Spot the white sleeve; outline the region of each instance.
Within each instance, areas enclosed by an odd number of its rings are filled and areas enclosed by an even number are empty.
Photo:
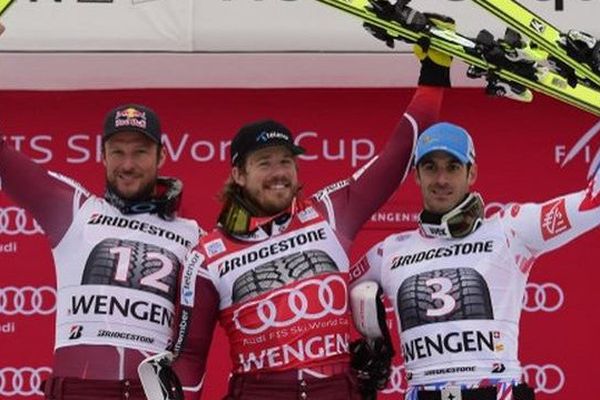
[[[541,204],[526,203],[521,205],[515,204],[506,209],[503,218],[507,235],[514,237],[522,242],[535,257],[567,244],[572,240],[600,225],[600,187],[599,182],[600,176],[597,172],[586,190],[558,197]]]
[[[381,241],[372,247],[354,264],[350,268],[350,285],[351,287],[365,280],[372,280],[378,282],[381,286],[381,271],[383,259],[383,247],[384,241]]]

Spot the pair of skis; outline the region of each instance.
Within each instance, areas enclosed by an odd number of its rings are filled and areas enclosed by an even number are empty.
[[[565,34],[514,0],[472,0],[510,25],[503,38],[497,39],[484,29],[473,39],[435,23],[435,14],[423,13],[408,6],[409,0],[398,0],[393,4],[386,0],[317,0],[323,3],[361,18],[370,32],[393,47],[393,40],[424,44],[441,52],[462,60],[469,65],[468,76],[474,78],[484,77],[488,83],[486,90],[490,94],[507,97],[522,101],[532,101],[532,90],[545,94],[594,114],[600,116],[600,41],[588,34],[573,30]]]

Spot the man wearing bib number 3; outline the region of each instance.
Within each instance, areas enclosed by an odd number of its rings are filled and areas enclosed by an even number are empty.
[[[469,191],[477,176],[474,145],[465,129],[449,123],[437,123],[422,133],[417,143],[415,154],[416,180],[422,194],[423,209],[418,230],[391,235],[373,247],[351,269],[353,288],[351,294],[354,317],[360,331],[367,337],[386,336],[385,327],[377,321],[376,310],[381,307],[380,296],[382,291],[392,302],[397,318],[408,383],[407,400],[533,400],[533,390],[521,381],[522,369],[518,359],[519,322],[526,281],[533,263],[538,257],[565,244],[600,224],[600,174],[597,168],[586,190],[561,196],[541,204],[512,204],[489,219],[484,219],[484,207],[480,194]]]

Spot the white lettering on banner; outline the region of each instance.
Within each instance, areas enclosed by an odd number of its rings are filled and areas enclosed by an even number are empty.
[[[44,233],[42,229],[35,219],[28,214],[24,209],[13,206],[2,208],[0,208],[0,234],[11,235],[17,235],[21,234],[27,236]]]
[[[562,164],[567,156],[567,145],[555,145],[554,150],[554,162],[557,164]],[[581,150],[581,155],[583,156],[585,163],[590,163],[593,155],[592,147],[588,145]]]
[[[13,322],[5,322],[7,323],[0,324],[0,334],[7,334],[16,333],[16,324]]]
[[[36,314],[43,315],[49,315],[55,312],[56,308],[56,289],[49,286],[44,286],[38,287],[28,286],[20,287],[8,286],[6,287],[0,287],[0,315],[32,315]]]
[[[317,150],[300,156],[303,160],[312,161],[323,159],[329,161],[340,161],[349,160],[352,167],[356,167],[363,162],[371,159],[375,154],[375,145],[373,141],[367,138],[339,139],[323,139],[315,132],[303,132],[297,135],[295,143],[304,147]],[[176,162],[181,161],[186,156],[197,162],[228,161],[229,140],[192,140],[193,136],[188,133],[169,135],[163,134],[162,141],[168,157]],[[102,136],[81,133],[70,135],[66,140],[67,151],[65,155],[66,162],[72,164],[80,164],[88,162],[102,162]],[[49,145],[52,141],[52,135],[38,135],[30,137],[20,135],[5,137],[15,149],[22,151],[27,147],[37,153],[29,156],[38,163],[47,163],[53,160],[53,151]]]
[[[597,121],[590,129],[581,135],[578,140],[564,157],[564,158],[560,164],[561,167],[563,167],[568,163],[578,154],[583,150],[585,155],[586,162],[589,164],[591,159],[590,154],[590,150],[588,145],[593,139],[600,131],[600,121]],[[556,155],[557,152],[555,148],[555,159],[561,158]],[[600,154],[600,149],[597,153]]]
[[[12,367],[4,367],[0,369],[0,398],[5,399],[8,397],[17,396],[23,396],[44,395],[40,390],[40,388],[42,381],[48,378],[52,371],[50,367],[22,367],[18,368]]]
[[[52,142],[52,136],[48,135],[37,135],[30,137],[19,135],[15,135],[13,136],[3,136],[3,139],[18,151],[27,152],[28,156],[34,161],[41,164],[51,161],[53,157],[53,151],[46,145],[42,142]],[[34,153],[26,151],[27,148],[31,149]],[[39,155],[35,153],[41,153]]]
[[[16,241],[11,241],[13,242],[1,243],[0,244],[0,253],[16,253],[18,250],[18,245]]]
[[[370,139],[364,138],[355,138],[350,141],[349,157],[351,162],[351,166],[355,167],[361,162],[371,159],[375,154],[375,145]],[[346,152],[348,144],[346,139],[337,139],[337,145],[330,144],[330,139],[322,139],[321,151],[316,153],[322,155],[323,159],[330,161],[335,160],[343,160],[347,159]],[[310,145],[302,143],[309,138],[319,138],[319,135],[315,132],[306,131],[298,134],[295,141],[297,145],[310,149]],[[298,157],[305,160],[314,161],[319,159],[319,155],[305,154]],[[336,155],[333,150],[335,148]]]
[[[162,141],[168,156],[174,161],[179,161],[183,154],[185,149],[189,146],[190,157],[194,160],[200,162],[206,162],[214,160],[215,158],[219,161],[223,161],[227,160],[227,151],[230,145],[230,141],[219,141],[216,144],[206,140],[199,140],[188,143],[190,135],[187,133],[177,137],[181,137],[178,143],[174,143],[168,135],[163,135]]]
[[[102,142],[100,134],[95,136],[96,142],[96,149],[94,153],[84,145],[88,142],[92,141],[94,138],[89,136],[91,135],[81,134],[70,136],[67,142],[67,148],[79,154],[79,157],[70,156],[68,152],[66,160],[69,163],[77,164],[92,161],[93,154],[95,156],[93,160],[96,162],[100,162],[102,158]],[[83,142],[81,146],[79,142]]]
[[[379,222],[384,223],[415,223],[419,221],[419,212],[401,211],[378,211],[371,215],[370,221],[375,223]],[[505,204],[494,202],[486,204],[484,213],[487,219],[496,212],[504,210]]]
[[[261,350],[258,354],[254,352],[249,352],[245,354],[238,354],[240,364],[243,368],[243,372],[248,372],[257,369],[282,367],[296,361],[304,362],[317,359],[333,357],[337,355],[348,353],[349,343],[350,338],[348,334],[331,334],[333,335],[314,336],[306,340],[302,339],[293,344],[286,344]]]
[[[318,320],[328,315],[344,315],[348,309],[346,300],[337,308],[335,304],[336,292],[333,287],[334,282],[338,283],[343,291],[343,299],[347,298],[347,290],[345,281],[341,276],[331,275],[323,279],[308,279],[301,282],[298,286],[279,290],[265,298],[257,301],[250,301],[234,311],[233,320],[237,328],[244,334],[253,335],[261,333],[270,328],[283,328],[292,325],[301,320]],[[259,326],[246,326],[240,320],[240,314],[249,308],[254,308],[252,315],[258,318]],[[281,312],[272,298],[287,295],[287,305],[290,311],[289,316],[281,317]],[[310,302],[302,289],[315,285],[318,291],[318,297]],[[318,299],[319,305],[319,311],[314,313],[309,312],[309,306],[313,306]],[[277,305],[286,303],[277,298]]]
[[[373,222],[388,222],[400,223],[398,222],[414,223],[418,222],[419,218],[419,213],[409,212],[376,212],[371,216],[370,220]]]
[[[548,312],[555,312],[564,304],[564,293],[560,286],[554,283],[549,282],[540,284],[532,282],[526,284],[526,286],[523,298],[523,310],[530,312],[535,312],[539,311]]]

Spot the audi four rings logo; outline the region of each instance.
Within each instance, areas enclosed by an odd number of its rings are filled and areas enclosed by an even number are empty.
[[[270,328],[283,328],[294,324],[302,319],[311,320],[317,320],[329,314],[340,316],[345,314],[347,309],[347,290],[345,281],[341,276],[331,275],[323,279],[308,279],[293,287],[280,290],[263,299],[246,303],[234,312],[233,319],[237,328],[244,334],[255,335],[261,333]],[[240,321],[240,314],[245,311],[242,316],[246,319],[249,310],[253,321],[249,324]],[[309,300],[306,294],[311,290],[316,290],[317,297]],[[340,304],[336,304],[335,298],[343,299]],[[287,303],[280,298],[287,295]],[[288,310],[281,309],[287,304]],[[274,302],[273,297],[278,297]],[[258,318],[258,323],[253,317]]]
[[[10,396],[22,396],[43,395],[40,389],[40,386],[43,380],[47,379],[51,372],[51,368],[47,367],[37,367],[39,368],[27,367],[18,368],[10,367],[0,368],[0,397],[3,399]]]
[[[540,311],[547,312],[555,312],[564,304],[564,293],[560,286],[554,283],[542,283],[540,284],[531,282],[526,284],[523,300],[523,310],[530,312],[536,312]]]
[[[523,366],[523,379],[534,389],[536,393],[554,394],[560,391],[564,387],[565,381],[565,374],[559,366],[552,364],[539,365],[533,364]],[[392,370],[388,385],[382,392],[386,394],[398,393],[405,394],[407,385],[404,379],[404,365],[392,365]]]
[[[0,208],[0,234],[13,235],[23,234],[24,235],[34,235],[43,233],[42,229],[39,225],[24,209],[12,206]]]
[[[523,375],[525,382],[526,382],[535,389],[535,392],[550,394],[556,393],[563,388],[565,381],[565,377],[564,373],[560,367],[554,364],[538,365],[532,364],[530,365],[526,365],[523,369]]]
[[[10,287],[0,287],[0,315],[25,315],[27,316],[36,314],[47,315],[54,313],[56,309],[56,289],[49,286],[34,287],[30,286],[18,287],[8,286]]]

